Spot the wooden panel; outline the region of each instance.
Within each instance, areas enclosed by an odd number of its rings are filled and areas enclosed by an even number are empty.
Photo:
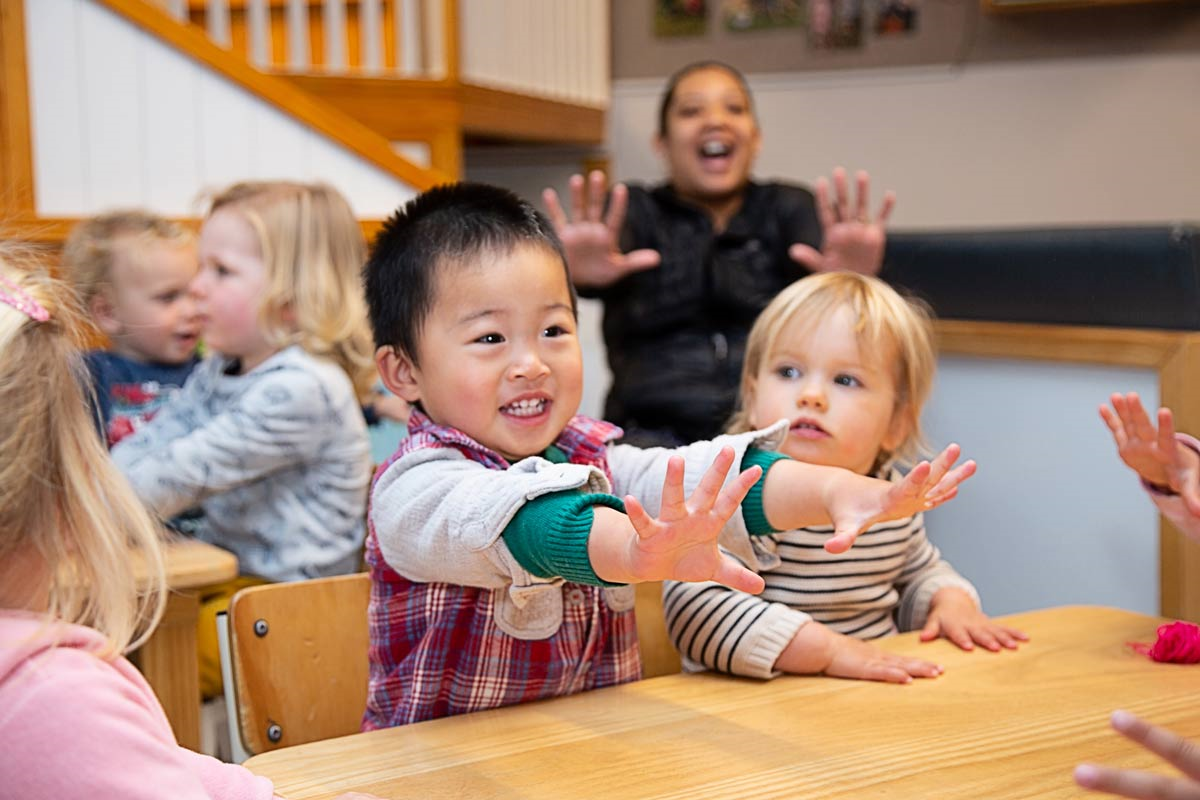
[[[468,135],[487,137],[500,137],[518,141],[587,144],[599,145],[605,141],[605,111],[600,108],[567,103],[472,85],[463,85],[461,94],[463,109],[463,130]]]
[[[251,754],[358,732],[366,702],[368,635],[367,613],[370,579],[366,572],[352,575],[254,587],[237,592],[231,603],[229,611],[231,650],[243,742]],[[279,736],[275,742],[268,737],[268,726],[278,725]]]
[[[941,320],[936,323],[941,352],[972,356],[1015,358],[1155,368],[1159,375],[1161,403],[1175,411],[1178,429],[1192,433],[1200,433],[1200,333],[1164,331]],[[1182,535],[1163,517],[1160,521],[1160,612],[1165,615],[1200,621],[1200,548]]]
[[[4,70],[0,78],[0,209],[7,215],[33,212],[35,207],[28,82],[26,65],[24,0],[0,0],[0,69]]]

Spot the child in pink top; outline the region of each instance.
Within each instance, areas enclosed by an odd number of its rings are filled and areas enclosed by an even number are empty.
[[[112,464],[95,430],[82,391],[88,377],[74,342],[79,341],[82,318],[70,290],[41,271],[18,269],[0,262],[0,451],[13,456],[0,460],[0,754],[0,795],[25,798],[272,798],[272,782],[240,767],[180,748],[152,688],[120,653],[145,641],[163,611],[164,566],[158,528]],[[144,565],[140,579],[134,573],[134,561]]]

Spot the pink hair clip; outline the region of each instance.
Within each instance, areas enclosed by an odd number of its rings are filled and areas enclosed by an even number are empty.
[[[38,322],[46,322],[49,318],[49,312],[40,303],[13,281],[6,276],[0,274],[0,301],[12,307],[21,312],[31,319]]]

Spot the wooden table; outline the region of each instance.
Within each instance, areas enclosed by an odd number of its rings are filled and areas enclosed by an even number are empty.
[[[789,675],[766,683],[713,674],[673,675],[567,697],[291,747],[250,758],[247,767],[274,780],[277,793],[292,799],[329,797],[352,789],[395,798],[746,798],[1041,798],[1080,797],[1070,774],[1084,760],[1148,769],[1158,762],[1108,729],[1107,716],[1116,707],[1131,710],[1190,737],[1200,738],[1200,666],[1157,664],[1129,649],[1127,641],[1153,642],[1160,619],[1119,610],[1095,607],[1066,607],[1016,615],[1007,620],[1029,633],[1032,641],[1014,653],[961,652],[945,641],[921,645],[911,633],[886,640],[884,647],[936,660],[947,668],[943,677],[902,686]]]
[[[196,632],[199,608],[198,589],[234,579],[239,574],[236,556],[218,547],[191,539],[181,539],[169,543],[166,552],[167,583],[170,589],[163,617],[152,635],[136,654],[135,661],[160,700],[180,744],[194,750],[200,747],[200,695]]]

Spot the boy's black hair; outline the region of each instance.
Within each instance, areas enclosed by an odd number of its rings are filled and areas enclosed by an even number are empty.
[[[743,90],[752,114],[754,106],[752,94],[744,74],[734,66],[718,60],[700,60],[688,64],[680,68],[671,75],[661,97],[658,112],[658,138],[666,138],[669,108],[672,102],[679,83],[686,77],[695,72],[707,69],[715,69],[723,71],[734,77]]]
[[[364,271],[364,288],[376,347],[391,345],[416,363],[420,329],[434,305],[438,271],[476,260],[482,253],[506,254],[519,245],[537,245],[549,249],[562,263],[571,297],[572,311],[576,311],[576,297],[567,269],[564,248],[546,217],[509,190],[481,183],[462,182],[435,187],[410,200],[387,220],[373,242]]]

